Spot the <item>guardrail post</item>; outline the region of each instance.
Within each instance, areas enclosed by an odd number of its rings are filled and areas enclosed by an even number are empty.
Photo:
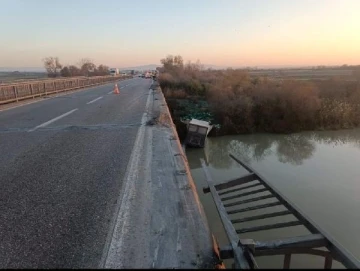
[[[34,98],[33,91],[33,86],[34,85],[30,84],[30,92],[32,97]]]
[[[5,97],[5,93],[4,89],[0,86],[0,95],[2,92],[2,97],[6,98]]]
[[[13,89],[16,100],[18,103],[18,97],[17,90],[16,86],[13,86]]]
[[[38,96],[40,97],[50,95],[54,92],[58,92],[64,87],[65,91],[72,89],[80,88],[84,88],[88,86],[93,86],[98,85],[102,83],[106,83],[119,80],[123,80],[125,78],[110,76],[101,76],[97,77],[78,78],[59,80],[32,81],[24,83],[20,85],[24,87],[23,91],[20,87],[20,92],[19,89],[19,85],[10,84],[6,85],[6,89],[10,92],[5,92],[4,86],[0,86],[0,95],[1,102],[9,100],[12,100],[17,102],[22,99],[33,98],[33,99]],[[40,90],[42,86],[45,90]],[[51,89],[50,85],[54,86]],[[13,94],[11,94],[12,90]]]
[[[332,257],[333,256],[329,255],[325,257],[324,269],[331,269],[332,265]]]
[[[284,262],[283,269],[290,269],[291,254],[285,254],[284,258]]]

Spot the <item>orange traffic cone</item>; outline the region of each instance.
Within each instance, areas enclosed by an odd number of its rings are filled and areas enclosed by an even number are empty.
[[[119,94],[120,93],[118,87],[116,83],[114,89],[114,94]]]

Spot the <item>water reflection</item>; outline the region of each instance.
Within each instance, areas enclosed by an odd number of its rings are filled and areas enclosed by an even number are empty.
[[[204,149],[196,150],[187,150],[187,154],[191,168],[197,168],[201,167],[199,159],[202,158],[215,167],[219,169],[228,169],[233,166],[233,162],[229,155],[229,151],[247,163],[254,161],[258,162],[263,160],[267,157],[275,154],[279,162],[286,163],[296,166],[302,165],[304,161],[311,158],[316,151],[316,147],[319,143],[336,146],[346,144],[351,144],[355,147],[360,148],[360,129],[354,129],[352,130],[326,131],[318,132],[306,132],[287,135],[267,134],[242,135],[208,138]]]
[[[358,164],[360,157],[360,129],[318,132],[308,132],[286,135],[263,134],[230,136],[213,138],[208,138],[204,149],[185,149],[194,180],[202,203],[212,231],[219,241],[220,245],[227,245],[228,241],[219,218],[211,195],[203,193],[202,188],[208,186],[200,162],[200,157],[209,163],[209,170],[215,182],[221,182],[235,178],[245,173],[245,170],[229,157],[229,152],[249,163],[273,185],[311,218],[315,222],[348,250],[360,259],[360,238],[357,233],[360,226],[360,212],[354,212],[360,205],[360,200],[358,196],[360,189],[358,178],[360,171]],[[265,240],[283,238],[291,231],[291,235],[304,235],[300,230],[293,227],[286,229],[282,229],[277,232],[258,232],[242,235],[241,238],[249,238],[257,240]],[[308,257],[300,258],[296,256],[292,261],[292,267],[299,268],[317,267],[323,265],[323,260],[316,257]],[[282,266],[283,257],[278,258],[274,257],[256,259],[260,267],[274,268]],[[276,218],[275,222],[285,222],[283,218]],[[333,268],[339,268],[342,266],[334,262]],[[243,223],[240,227],[247,227],[249,224]],[[256,212],[249,212],[249,215],[256,215]]]
[[[316,148],[314,141],[304,134],[294,134],[292,135],[287,135],[280,138],[276,142],[277,144],[276,153],[279,161],[283,163],[289,163],[293,165],[302,165],[303,161],[310,158],[313,154]]]

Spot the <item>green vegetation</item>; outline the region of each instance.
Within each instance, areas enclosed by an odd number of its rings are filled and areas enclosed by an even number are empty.
[[[355,80],[346,80],[339,77],[333,77],[323,80],[302,80],[271,78],[267,76],[251,76],[248,70],[233,69],[221,70],[205,70],[199,62],[184,64],[181,56],[169,56],[161,61],[163,66],[160,70],[159,82],[168,101],[190,100],[196,103],[205,100],[208,104],[208,110],[213,121],[221,125],[220,134],[234,134],[260,132],[289,133],[307,130],[317,130],[350,128],[360,126],[360,71],[355,69],[353,73]],[[179,106],[178,103],[170,102],[169,106],[172,112],[184,107]],[[192,113],[188,108],[188,112],[182,112],[182,116]]]

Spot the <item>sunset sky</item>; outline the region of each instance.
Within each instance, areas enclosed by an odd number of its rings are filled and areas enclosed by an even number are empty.
[[[138,0],[130,1],[112,0],[102,1],[68,0],[56,1],[34,0],[0,0],[0,67],[42,67],[41,59],[47,56],[58,56],[63,64],[76,64],[79,59],[86,57],[93,59],[96,64],[102,63],[112,67],[125,67],[150,64],[158,64],[160,59],[169,54],[181,54],[185,61],[198,59],[205,64],[225,66],[320,65],[360,64],[360,0],[178,0]]]

